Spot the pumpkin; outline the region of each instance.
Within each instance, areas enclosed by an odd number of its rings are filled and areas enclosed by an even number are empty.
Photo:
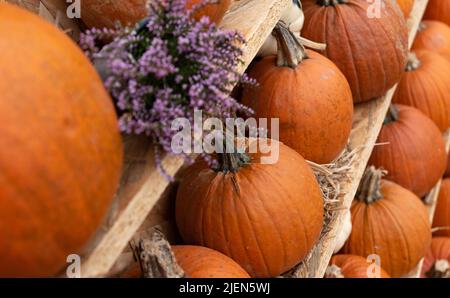
[[[354,255],[336,255],[331,258],[330,263],[327,269],[325,274],[325,278],[369,278],[373,277],[384,278],[389,278],[389,276],[384,269],[360,256]]]
[[[300,47],[293,46],[295,41],[289,42],[290,33],[279,23],[275,30],[279,42],[286,43],[286,47],[281,47],[279,56],[267,56],[253,66],[249,72],[249,76],[257,80],[260,88],[248,88],[243,92],[242,103],[253,109],[257,118],[279,118],[279,139],[284,143],[301,154],[306,159],[322,164],[331,162],[340,154],[347,144],[352,126],[353,107],[350,87],[344,76],[332,62],[323,56],[313,51],[306,51]],[[289,63],[296,57],[300,59],[294,63]]]
[[[397,2],[405,17],[406,18],[408,18],[414,5],[414,0],[397,0]]]
[[[320,188],[312,171],[301,155],[288,147],[274,140],[268,140],[268,146],[277,152],[278,160],[271,163],[261,161],[268,156],[259,149],[255,153],[241,154],[236,153],[219,155],[219,166],[212,170],[204,160],[199,160],[187,169],[179,187],[176,199],[176,222],[180,233],[185,243],[204,246],[217,250],[232,258],[239,264],[253,277],[274,277],[286,272],[301,261],[309,252],[319,237],[323,223],[323,200]],[[261,139],[250,139],[247,143],[248,148],[260,143]]]
[[[426,11],[423,19],[427,19],[440,21],[445,23],[450,26],[450,0],[429,0]]]
[[[421,277],[437,278],[441,278],[445,277],[450,278],[450,238],[442,237],[436,237],[432,239],[430,248],[425,256],[424,261],[422,268]]]
[[[447,158],[444,141],[441,133],[439,129],[432,121],[416,108],[398,104],[392,105],[377,140],[380,145],[375,147],[373,151],[368,164],[384,168],[389,172],[386,178],[410,190],[420,197],[426,195],[437,183],[445,172]]]
[[[434,216],[433,225],[434,228],[439,228],[439,230],[434,233],[434,235],[441,236],[450,237],[450,179],[447,178],[443,180],[441,185]]]
[[[327,44],[325,55],[336,64],[346,77],[351,87],[354,102],[358,103],[382,96],[399,80],[403,72],[406,61],[408,46],[407,35],[408,35],[406,23],[401,11],[394,0],[383,1],[384,7],[380,12],[380,17],[368,17],[368,12],[372,12],[371,3],[365,0],[302,0],[305,17],[305,22],[301,35],[313,41]]]
[[[442,22],[436,21],[427,20],[420,23],[419,29],[412,48],[413,50],[417,50],[421,49],[428,50],[438,53],[450,60],[450,27]]]
[[[183,245],[172,245],[171,249],[179,266],[181,267],[188,278],[249,278],[248,273],[234,261],[225,255],[209,248],[199,246]],[[138,263],[134,263],[130,267],[121,277],[128,278],[136,278],[141,276],[141,270]]]
[[[38,277],[54,275],[65,266],[67,256],[80,251],[102,222],[117,187],[122,161],[122,145],[113,104],[94,68],[79,48],[61,31],[41,18],[15,6],[2,3],[0,9],[0,62],[2,77],[0,84],[0,115],[2,122],[0,129],[0,238],[0,275],[9,277],[28,276]]]
[[[94,0],[83,0],[81,3],[82,19],[88,27],[95,27],[99,28],[106,27],[113,28],[117,21],[125,25],[130,24],[134,24],[142,19],[147,15],[146,4],[147,0],[118,0],[114,1]],[[209,4],[200,10],[195,14],[195,18],[200,19],[203,15],[209,16],[211,21],[219,24],[231,4],[231,0],[219,0],[218,4]],[[189,9],[198,4],[203,2],[203,0],[186,0],[186,6]]]
[[[438,54],[427,50],[418,50],[410,53],[405,73],[398,85],[393,98],[393,102],[415,107],[421,111],[432,120],[439,128],[444,133],[450,126],[450,76],[446,73],[450,66],[450,61]]]
[[[431,242],[431,229],[429,221],[427,208],[415,194],[391,181],[382,179],[383,172],[370,166],[366,171],[351,207],[352,221],[353,228],[351,234],[342,251],[346,254],[352,254],[367,257],[373,254],[378,255],[381,267],[392,277],[399,277],[411,271],[424,256]]]

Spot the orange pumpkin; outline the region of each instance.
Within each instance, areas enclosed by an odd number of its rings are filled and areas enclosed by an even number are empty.
[[[450,60],[450,27],[442,22],[436,21],[426,20],[428,21],[422,21],[419,27],[419,29],[413,45],[413,50],[421,50],[419,49],[429,50],[440,54]]]
[[[249,75],[259,83],[259,88],[248,88],[243,92],[242,103],[254,110],[256,118],[279,118],[279,139],[284,143],[301,154],[306,159],[323,164],[331,162],[340,154],[347,144],[352,126],[353,106],[351,90],[345,77],[331,61],[318,53],[311,51],[304,52],[300,49],[291,48],[290,51],[299,51],[300,61],[289,65],[288,61],[292,59],[289,52],[280,53],[287,61],[281,61],[275,56],[266,56],[250,69]],[[285,30],[279,26],[276,30]]]
[[[268,157],[259,150],[257,153],[224,155],[220,160],[220,167],[212,169],[201,159],[187,170],[179,187],[176,202],[176,222],[181,235],[186,243],[205,246],[219,251],[229,256],[239,264],[253,277],[274,277],[286,272],[301,261],[309,252],[319,237],[323,223],[323,200],[320,188],[312,171],[301,155],[281,143],[273,140],[268,143],[278,154],[278,160],[274,163],[261,163],[263,157]],[[246,146],[252,146],[257,140],[251,139]]]
[[[67,256],[80,251],[100,225],[116,189],[120,174],[123,152],[117,121],[113,105],[97,73],[80,49],[61,31],[41,18],[15,6],[4,3],[0,5],[0,66],[1,70],[0,91],[0,116],[2,123],[0,130],[0,266],[0,276],[50,276],[60,271],[66,263]]]
[[[434,228],[442,228],[433,234],[435,235],[440,236],[450,237],[450,179],[444,179],[441,185],[436,208],[434,216],[433,225]]]
[[[421,111],[432,120],[439,128],[444,133],[450,126],[450,76],[446,73],[450,66],[450,61],[438,54],[427,50],[418,50],[410,53],[405,73],[399,83],[393,98],[393,102],[415,107]]]
[[[384,7],[380,12],[380,16],[368,17],[368,12],[372,12],[371,4],[365,0],[332,1],[328,0],[302,0],[305,19],[302,35],[308,39],[328,44],[324,54],[336,64],[346,77],[350,85],[353,94],[354,102],[358,103],[382,96],[398,81],[403,73],[406,60],[408,47],[407,42],[407,28],[405,20],[395,0],[383,1]]]
[[[181,267],[188,278],[248,278],[250,277],[247,272],[233,260],[221,253],[205,247],[185,245],[175,245],[171,247],[172,251],[179,266]],[[134,263],[121,277],[128,278],[136,278],[141,276],[141,270],[138,263]]]
[[[360,256],[354,255],[334,255],[330,261],[330,264],[325,274],[325,278],[369,278],[373,277],[378,278],[388,278],[390,277],[385,270]]]
[[[431,229],[427,209],[418,197],[408,190],[390,181],[382,179],[382,171],[369,167],[366,171],[351,208],[353,230],[343,249],[343,253],[359,255],[365,257],[374,254],[378,255],[382,267],[391,277],[399,277],[411,271],[424,256],[431,242]]]
[[[450,278],[450,238],[442,237],[436,237],[432,239],[431,246],[428,251],[424,259],[423,267],[422,268],[421,277],[437,278],[441,278],[445,277]]]
[[[414,0],[397,0],[397,2],[405,17],[406,18],[408,18],[412,9],[414,5]]]
[[[427,117],[416,108],[397,104],[392,106],[378,137],[377,143],[383,144],[375,147],[369,161],[369,165],[373,165],[384,168],[388,171],[386,178],[410,190],[420,197],[426,195],[437,183],[444,173],[446,168],[447,158],[444,141],[441,133],[437,126]]]
[[[423,19],[427,19],[440,21],[445,23],[450,26],[450,0],[429,0],[426,11]]]
[[[118,0],[114,1],[94,0],[83,0],[81,3],[82,19],[88,27],[95,27],[99,28],[104,27],[114,27],[116,22],[118,21],[123,24],[133,24],[144,18],[147,14],[145,6],[147,0]],[[201,9],[195,16],[197,20],[204,15],[209,16],[212,22],[220,23],[223,17],[231,4],[231,0],[221,0],[216,4],[210,4]],[[202,3],[203,0],[187,0],[186,7],[190,9],[195,5]]]

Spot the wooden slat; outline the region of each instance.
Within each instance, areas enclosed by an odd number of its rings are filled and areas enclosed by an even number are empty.
[[[380,98],[366,103],[360,104],[355,107],[355,111],[353,127],[350,139],[350,150],[361,148],[357,153],[357,157],[351,166],[350,177],[350,181],[341,185],[343,194],[342,205],[346,208],[350,207],[359,184],[376,141],[395,91],[395,85],[386,95]],[[323,277],[336,244],[336,237],[342,228],[345,213],[345,209],[335,212],[325,234],[321,238],[305,261],[297,268],[295,277]],[[411,47],[419,25],[424,13],[428,0],[416,0],[408,22],[409,32],[409,47]]]
[[[440,189],[442,182],[442,178],[425,198],[424,201],[427,207],[429,216],[430,226],[433,222],[433,221],[437,204],[437,200],[439,195]],[[404,277],[411,278],[419,278],[422,270],[423,262],[423,258],[419,263],[415,269],[414,269],[408,274]],[[446,152],[448,153],[450,149],[450,128],[443,136],[445,141],[446,147]]]
[[[82,268],[82,276],[87,277],[103,276],[107,274],[134,234],[145,220],[148,214],[164,200],[163,194],[170,184],[156,169],[154,163],[152,146],[144,139],[133,137],[125,138],[125,170],[122,176],[122,181],[117,195],[115,213],[112,217],[111,227],[93,242],[94,249],[86,255]],[[290,4],[291,0],[243,0],[234,2],[222,23],[221,27],[237,30],[244,36],[247,42],[244,46],[243,64],[239,68],[243,73],[280,18],[284,9]],[[169,175],[175,176],[184,163],[180,158],[175,158],[167,155],[163,160],[163,164]]]

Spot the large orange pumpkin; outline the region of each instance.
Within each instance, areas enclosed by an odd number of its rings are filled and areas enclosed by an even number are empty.
[[[433,225],[434,228],[441,228],[433,234],[433,235],[450,237],[450,179],[443,179],[441,186],[437,202],[437,204],[434,216]]]
[[[421,49],[430,50],[440,54],[450,60],[450,27],[444,23],[437,21],[427,20],[421,22],[418,32],[413,45],[413,50],[417,50]]]
[[[427,50],[418,50],[409,54],[406,71],[398,85],[392,102],[415,107],[421,111],[432,120],[439,128],[444,133],[450,126],[450,77],[447,72],[450,68],[450,61],[438,54]]]
[[[374,254],[379,255],[380,265],[391,277],[399,277],[411,271],[424,256],[431,242],[431,229],[427,209],[418,197],[408,190],[390,181],[382,179],[382,171],[369,167],[366,172],[351,208],[353,230],[343,249],[343,253],[359,255],[365,257]]]
[[[405,17],[406,18],[408,18],[412,9],[414,5],[414,0],[397,0],[397,2]]]
[[[365,258],[360,256],[354,255],[334,255],[331,260],[325,275],[325,278],[388,278],[390,277],[383,268],[369,261]],[[379,276],[375,275],[379,272]]]
[[[114,27],[117,20],[123,24],[133,24],[144,18],[147,14],[145,6],[147,0],[117,0],[113,1],[97,0],[82,0],[81,3],[82,19],[88,27]],[[200,10],[196,15],[197,19],[204,15],[209,16],[212,22],[220,23],[220,22],[231,4],[231,0],[219,0],[218,4],[210,4]],[[187,0],[186,4],[189,9],[195,5],[200,3],[204,0]]]
[[[445,277],[450,278],[450,238],[442,237],[436,237],[432,239],[431,246],[428,251],[424,259],[423,267],[422,268],[421,277],[437,278],[441,278]]]
[[[0,131],[0,276],[49,276],[55,274],[65,266],[67,255],[79,252],[91,237],[103,219],[117,186],[122,162],[122,147],[114,107],[98,75],[82,52],[65,34],[43,19],[17,7],[3,3],[0,7],[0,67],[1,71],[0,90],[0,117],[2,122]]]
[[[423,19],[427,19],[440,21],[445,23],[450,26],[450,0],[429,0],[426,11]]]
[[[355,103],[366,101],[384,95],[394,84],[398,82],[404,70],[407,54],[407,28],[405,20],[399,7],[394,0],[383,1],[384,7],[380,12],[379,16],[368,17],[368,12],[372,12],[371,4],[365,0],[332,1],[328,0],[302,0],[305,17],[305,22],[302,31],[302,36],[314,41],[328,44],[325,52],[326,56],[333,61],[344,74],[350,84]]]
[[[301,48],[297,49],[291,46],[291,51],[298,52],[300,62],[291,64],[287,63],[292,59],[290,52],[280,53],[287,61],[280,60],[275,56],[266,56],[250,70],[249,75],[259,83],[259,88],[246,89],[243,94],[242,99],[243,104],[253,109],[257,118],[279,118],[279,138],[284,143],[301,154],[305,158],[320,164],[329,163],[339,155],[346,146],[352,127],[353,105],[350,87],[344,76],[340,71],[330,60],[315,52],[311,51],[304,52]],[[276,30],[285,30],[279,25]],[[280,47],[283,52],[288,46]],[[283,39],[282,35],[276,38]]]
[[[175,245],[171,247],[172,251],[178,264],[183,270],[187,278],[248,278],[250,277],[246,271],[229,257],[219,252],[205,247],[186,245]],[[131,278],[136,278],[141,276],[141,270],[139,264],[135,263],[120,277]]]
[[[386,178],[412,191],[420,197],[426,195],[436,184],[445,172],[447,159],[443,138],[439,129],[432,121],[416,108],[402,105],[392,105],[392,106],[378,137],[377,143],[383,144],[375,147],[369,161],[369,165],[373,165],[384,168],[388,171]]]
[[[268,156],[260,151],[246,155],[237,154],[225,155],[217,169],[211,169],[202,159],[187,169],[179,188],[176,200],[176,222],[181,235],[187,244],[201,245],[220,251],[235,260],[253,277],[270,277],[277,276],[287,271],[300,262],[312,248],[319,236],[323,225],[323,200],[320,188],[312,171],[301,155],[281,143],[272,140],[269,144],[275,148],[279,146],[278,160],[271,164],[261,163],[261,157]],[[257,141],[253,139],[248,145]]]

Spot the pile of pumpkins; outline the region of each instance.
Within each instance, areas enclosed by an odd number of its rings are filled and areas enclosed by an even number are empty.
[[[426,206],[419,200],[429,192],[445,172],[447,161],[442,134],[450,125],[450,77],[445,73],[450,67],[450,0],[431,0],[426,16],[432,20],[423,23],[412,53],[408,53],[406,18],[412,8],[413,0],[387,0],[379,18],[366,17],[371,4],[365,0],[330,1],[326,0],[302,0],[303,10],[299,9],[300,1],[294,0],[288,11],[274,31],[276,54],[257,58],[247,72],[259,82],[259,88],[242,91],[241,102],[255,110],[255,118],[280,118],[280,142],[272,140],[279,148],[279,160],[273,164],[259,163],[264,153],[226,155],[219,159],[219,167],[213,169],[200,160],[185,171],[176,196],[176,223],[185,245],[174,247],[175,256],[189,277],[274,277],[285,273],[304,260],[322,234],[324,216],[322,191],[306,159],[321,164],[331,163],[344,151],[351,131],[354,105],[374,100],[398,83],[398,88],[367,169],[351,209],[351,231],[341,244],[342,248],[330,263],[329,277],[367,277],[367,255],[377,254],[381,259],[380,277],[398,277],[407,274],[426,255],[424,275],[435,273],[450,255],[448,238],[432,238]],[[77,46],[61,32],[38,17],[9,4],[0,4],[0,65],[4,74],[0,86],[0,115],[3,121],[0,144],[0,276],[54,276],[63,270],[67,255],[82,250],[103,220],[118,184],[122,165],[123,151],[113,105],[93,67]],[[102,0],[86,0],[81,2],[86,26],[113,26],[115,22],[132,23],[145,15],[145,0],[118,1],[106,6]],[[450,189],[440,194],[435,226],[445,227],[450,225]],[[196,16],[207,15],[218,23],[232,2],[223,0],[202,9]],[[327,45],[323,52],[305,50],[302,43],[306,39]],[[190,0],[188,7],[201,1]]]

